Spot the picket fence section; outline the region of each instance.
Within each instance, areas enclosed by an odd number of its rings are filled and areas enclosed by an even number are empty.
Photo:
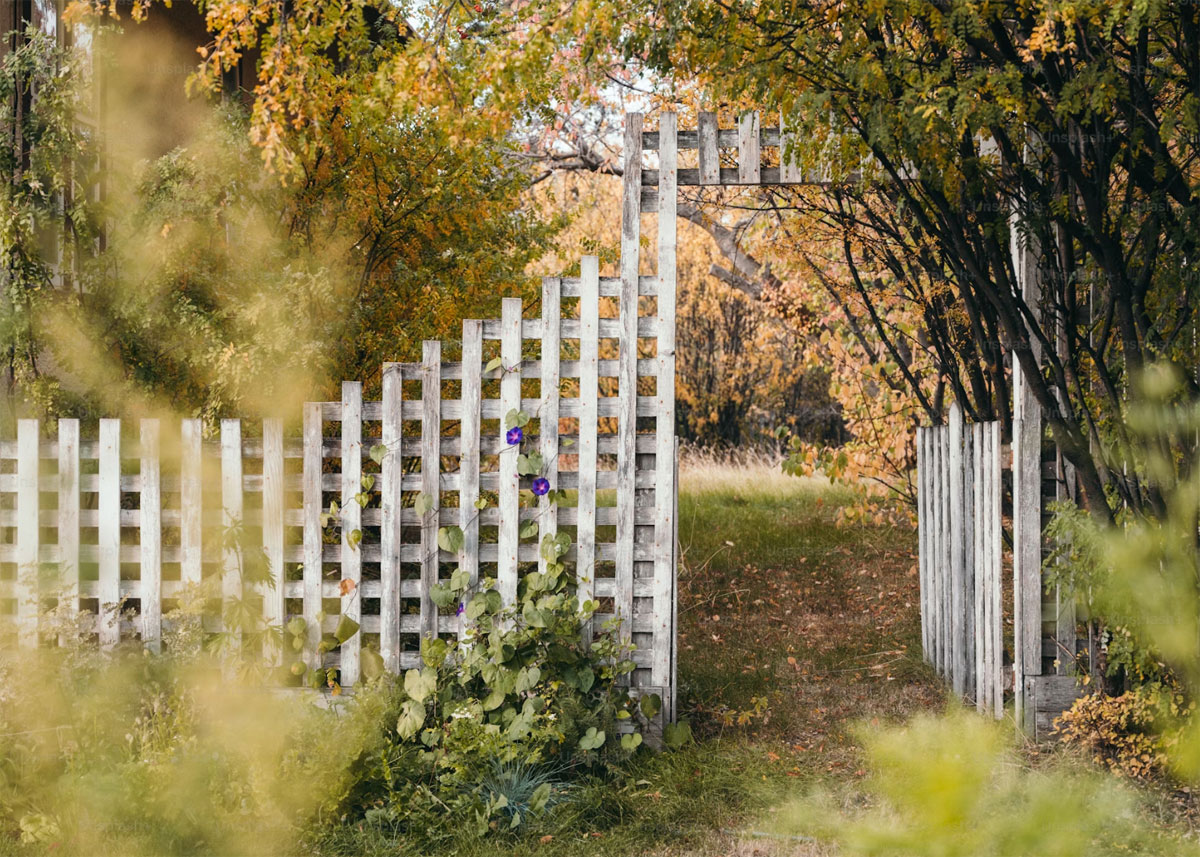
[[[917,429],[918,481],[919,567],[922,644],[926,659],[948,680],[956,695],[973,700],[979,711],[1002,718],[1004,694],[1002,575],[1001,458],[999,422],[965,425],[960,406],[953,404],[947,424]]]

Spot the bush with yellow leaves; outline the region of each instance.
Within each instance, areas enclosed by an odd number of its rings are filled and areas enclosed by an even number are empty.
[[[1117,696],[1087,695],[1080,698],[1055,721],[1055,732],[1066,744],[1078,747],[1089,753],[1097,764],[1104,765],[1116,774],[1136,779],[1149,779],[1169,773],[1170,757],[1195,706],[1194,702],[1188,703],[1181,692],[1167,684],[1155,682],[1141,686]]]

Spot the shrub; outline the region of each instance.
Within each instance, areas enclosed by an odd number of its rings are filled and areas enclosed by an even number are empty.
[[[1138,779],[1145,779],[1163,775],[1169,771],[1171,753],[1179,742],[1185,722],[1195,707],[1195,703],[1186,703],[1183,695],[1169,685],[1157,682],[1140,686],[1118,696],[1089,695],[1079,698],[1056,722],[1056,732],[1066,743],[1080,748],[1090,754],[1096,763],[1104,765],[1117,774]]]

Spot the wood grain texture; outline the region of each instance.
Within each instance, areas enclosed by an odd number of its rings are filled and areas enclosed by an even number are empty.
[[[16,607],[18,642],[22,647],[35,647],[38,642],[40,603],[39,583],[40,575],[39,561],[40,545],[39,507],[40,487],[40,459],[39,448],[40,422],[35,419],[19,419],[17,426],[17,532]]]
[[[380,652],[387,672],[396,673],[400,671],[401,577],[402,514],[403,505],[402,482],[403,467],[402,456],[402,421],[403,371],[399,363],[385,363],[382,372],[382,412],[381,443],[386,451],[381,464],[380,482],[381,504],[381,551]]]
[[[268,418],[263,421],[263,459],[262,530],[263,549],[270,583],[262,585],[263,619],[268,626],[281,625],[287,621],[284,593],[284,518],[285,504],[284,481],[284,440],[282,419]],[[285,652],[268,639],[264,644],[264,655],[269,663],[281,666]]]
[[[120,475],[121,459],[120,443],[121,425],[118,419],[102,419],[99,424],[99,440],[98,555],[99,641],[102,648],[110,648],[118,643],[120,632],[117,613],[121,598],[120,592],[121,502]]]
[[[545,277],[542,283],[542,319],[544,327],[541,343],[541,377],[540,381],[539,438],[540,451],[543,458],[543,475],[554,490],[558,487],[560,375],[561,341],[561,283],[558,278]],[[539,543],[544,536],[558,533],[557,504],[552,502],[548,494],[538,499]],[[538,569],[545,574],[548,560],[539,552]]]
[[[676,223],[677,115],[666,111],[660,115],[659,159],[660,181],[657,272],[659,286],[656,311],[657,325],[657,361],[655,435],[655,506],[653,592],[652,608],[654,643],[651,671],[651,684],[662,687],[669,685],[672,666],[672,647],[665,643],[671,635],[672,602],[675,585],[674,547],[676,538],[675,500],[676,491],[675,388],[677,227]]]
[[[460,527],[463,533],[463,545],[459,560],[459,567],[468,573],[471,583],[476,583],[479,578],[480,515],[475,505],[480,496],[479,480],[480,462],[482,380],[483,357],[482,344],[482,323],[477,320],[465,320],[463,324],[463,368],[461,394],[462,410],[460,433]],[[460,637],[469,628],[469,621],[464,613],[460,618],[459,627]]]
[[[598,408],[598,322],[599,316],[598,257],[586,256],[581,259],[580,312],[580,368],[579,399],[580,403],[576,542],[577,570],[580,602],[591,600],[595,593],[596,502],[598,453],[597,448]],[[583,630],[585,646],[591,642],[592,629],[589,622]]]
[[[162,628],[162,515],[160,422],[155,419],[142,419],[140,427],[140,442],[141,450],[139,512],[140,581],[139,606],[142,644],[155,653],[161,650]]]
[[[70,617],[75,617],[80,609],[79,593],[80,567],[80,427],[78,419],[61,418],[58,422],[58,511],[57,515],[58,533],[60,585],[62,589],[62,597]],[[68,636],[64,633],[60,638],[60,645],[68,644]]]
[[[716,113],[701,111],[698,116],[698,170],[697,183],[701,185],[715,185],[720,183],[720,163],[719,159],[717,117]]]
[[[500,409],[501,418],[499,430],[501,449],[499,456],[499,501],[498,562],[497,575],[499,592],[505,604],[515,604],[518,578],[519,514],[519,488],[517,468],[518,446],[507,446],[505,416],[512,411],[521,409],[521,302],[519,298],[505,298],[502,304],[502,324],[501,356],[504,373],[500,386]]]
[[[420,623],[422,639],[436,637],[438,632],[438,608],[430,596],[431,588],[439,582],[438,512],[442,504],[439,477],[441,466],[441,379],[440,375],[441,343],[435,340],[423,341],[422,398],[422,427],[421,492],[432,501],[432,508],[423,515],[421,526],[421,580]]]
[[[342,388],[341,453],[341,531],[340,550],[341,579],[349,591],[341,595],[340,614],[361,625],[362,601],[359,585],[362,581],[362,507],[355,498],[362,490],[362,386],[360,382],[343,382]],[[359,680],[362,633],[356,633],[340,645],[339,683],[347,687],[355,685]]]
[[[619,306],[620,336],[619,345],[617,486],[617,551],[615,570],[617,591],[614,600],[614,612],[622,622],[620,638],[628,643],[632,636],[635,526],[634,522],[637,412],[638,279],[640,248],[640,204],[642,115],[638,113],[626,114],[620,264],[622,288]]]
[[[738,128],[738,183],[745,185],[758,185],[761,179],[761,151],[759,131],[760,127],[760,117],[758,112],[751,112],[740,116]]]
[[[303,607],[307,636],[306,651],[309,667],[316,670],[322,667],[325,658],[317,651],[322,632],[317,617],[323,610],[322,600],[323,560],[323,529],[320,519],[324,508],[322,485],[323,465],[322,461],[323,423],[320,403],[305,403],[303,410],[303,472],[302,476],[303,564]]]
[[[203,453],[202,422],[197,419],[184,419],[181,425],[180,500],[181,523],[180,528],[181,562],[181,578],[186,585],[199,586],[203,576]]]

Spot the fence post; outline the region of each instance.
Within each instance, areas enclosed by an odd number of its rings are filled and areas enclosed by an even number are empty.
[[[309,402],[303,405],[303,474],[302,479],[303,501],[303,610],[306,623],[309,666],[313,671],[323,667],[323,658],[318,649],[323,631],[318,617],[323,611],[322,599],[323,559],[323,531],[321,520],[324,505],[322,488],[323,464],[323,419],[320,403]]]
[[[284,565],[284,445],[282,420],[271,418],[263,421],[263,474],[262,523],[263,547],[272,584],[263,584],[264,618],[267,625],[281,625],[286,619]],[[263,652],[271,664],[282,664],[283,652],[268,636]]]
[[[433,340],[423,342],[422,388],[421,480],[422,492],[431,502],[431,507],[421,518],[421,587],[420,616],[421,636],[423,640],[437,637],[439,629],[438,608],[431,598],[432,587],[439,582],[439,557],[438,534],[441,506],[440,478],[441,430],[440,402],[441,398],[441,342]]]
[[[585,255],[581,261],[580,310],[580,357],[578,445],[579,450],[577,467],[578,477],[576,571],[579,582],[579,597],[581,602],[592,600],[595,594],[595,553],[598,407],[599,291],[598,257]],[[591,645],[592,629],[590,621],[583,629],[584,645]]]
[[[17,499],[17,562],[16,577],[18,641],[22,647],[35,648],[38,642],[40,603],[40,527],[39,523],[40,423],[35,419],[20,419],[18,423]]]
[[[539,440],[545,476],[553,489],[558,489],[560,369],[561,345],[561,278],[544,277],[542,281],[542,329],[541,338],[540,421]],[[552,503],[549,495],[544,495],[538,499],[539,541],[547,535],[557,533],[557,503]],[[545,573],[548,562],[540,549],[537,554],[539,571]]]
[[[180,526],[181,579],[185,586],[200,586],[203,575],[202,515],[203,503],[203,466],[202,425],[199,419],[185,419],[181,425]]]
[[[120,479],[121,457],[121,425],[118,419],[102,419],[99,424],[98,559],[99,641],[102,648],[111,648],[120,641],[120,558],[121,530],[120,513],[121,498]]]
[[[356,498],[362,491],[362,386],[360,382],[343,382],[341,408],[341,525],[340,554],[341,578],[352,582],[353,590],[340,595],[340,615],[361,625],[362,613],[362,595],[360,588],[362,577],[362,507]],[[348,687],[357,684],[359,677],[361,648],[363,635],[361,631],[340,644],[339,683]]]
[[[385,363],[382,374],[382,417],[381,440],[385,453],[381,465],[381,560],[380,647],[385,667],[389,672],[398,673],[400,669],[400,624],[402,525],[403,506],[402,501],[402,412],[403,378],[401,365],[397,363]]]
[[[69,606],[72,620],[77,616],[80,608],[79,594],[80,572],[80,427],[78,419],[64,419],[58,422],[59,444],[58,471],[58,528],[60,584],[63,588],[62,597]],[[60,644],[66,645],[68,639],[60,636]]]
[[[139,600],[143,646],[157,652],[161,647],[162,615],[161,611],[162,547],[161,512],[160,424],[158,420],[142,419],[140,430],[141,449],[139,514],[140,526],[140,589]]]
[[[222,419],[221,424],[221,442],[222,526],[224,530],[221,540],[224,545],[222,568],[221,589],[223,601],[240,600],[243,596],[241,543],[228,545],[231,528],[244,534],[244,516],[242,436],[240,419]],[[241,651],[242,628],[227,628],[222,621],[222,629],[231,636],[234,651]]]

